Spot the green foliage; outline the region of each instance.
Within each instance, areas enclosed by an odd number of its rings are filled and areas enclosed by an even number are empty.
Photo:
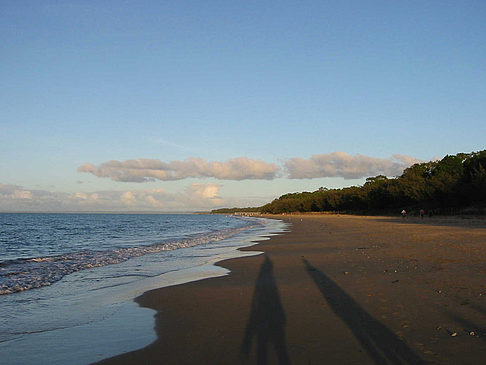
[[[470,157],[464,160],[463,165],[463,173],[461,177],[461,187],[460,185],[462,199],[472,202],[475,200],[486,200],[486,150],[480,152],[472,153]]]
[[[368,178],[363,186],[357,186],[340,189],[331,189],[321,188],[314,192],[292,193],[286,194],[258,209],[264,213],[277,213],[333,211],[365,212],[396,209],[404,207],[415,208],[438,209],[463,208],[473,205],[486,205],[486,150],[467,154],[461,153],[454,156],[446,156],[442,160],[416,164],[404,170],[403,174],[396,178],[388,178],[382,175]]]
[[[235,213],[252,212],[260,212],[260,207],[239,208],[234,207],[235,208],[224,208],[212,210],[211,213],[218,214],[231,214]]]

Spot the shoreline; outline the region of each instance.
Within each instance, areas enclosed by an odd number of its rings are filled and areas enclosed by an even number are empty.
[[[0,356],[6,364],[44,364],[47,358],[52,364],[86,364],[145,347],[157,339],[153,324],[154,310],[140,307],[133,299],[150,290],[228,274],[228,270],[214,265],[217,261],[254,254],[236,250],[241,247],[250,246],[263,235],[281,229],[283,223],[273,220],[241,220],[225,217],[202,217],[184,218],[176,217],[175,223],[190,221],[204,226],[205,222],[213,222],[206,232],[184,237],[180,236],[170,240],[173,250],[163,250],[146,255],[140,255],[112,265],[104,265],[88,270],[78,270],[56,281],[54,285],[45,285],[38,288],[0,296],[5,319],[0,335]],[[63,269],[62,262],[54,261],[55,268]],[[30,267],[30,260],[26,259],[26,273]],[[139,240],[144,231],[136,234]],[[32,260],[32,266],[37,265],[37,260]],[[189,223],[180,223],[185,227]],[[3,266],[4,274],[8,271]]]
[[[480,281],[484,273],[486,229],[481,220],[402,218],[317,215],[265,216],[293,224],[291,230],[242,250],[249,251],[264,251],[262,255],[220,261],[216,265],[230,270],[231,275],[148,291],[136,299],[140,306],[157,310],[155,318],[158,340],[145,348],[103,360],[99,364],[225,364],[229,363],[296,364],[368,364],[401,361],[406,364],[427,363],[447,364],[480,362],[486,354],[483,344],[486,337],[486,286]]]

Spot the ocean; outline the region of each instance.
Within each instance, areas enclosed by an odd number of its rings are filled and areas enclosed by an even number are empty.
[[[0,337],[0,363],[5,364],[42,364],[47,362],[51,364],[86,364],[146,346],[156,339],[152,310],[139,307],[132,299],[148,290],[228,274],[228,270],[214,265],[217,261],[259,253],[238,250],[286,229],[284,222],[260,218],[191,214],[44,214],[0,213],[0,300],[1,316]]]

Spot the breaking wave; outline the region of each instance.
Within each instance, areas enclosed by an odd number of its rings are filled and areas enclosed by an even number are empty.
[[[193,235],[186,238],[166,241],[146,246],[126,247],[101,251],[87,250],[46,257],[22,258],[0,262],[0,295],[10,294],[26,290],[48,286],[60,280],[65,276],[78,271],[120,263],[135,257],[205,244],[225,239],[235,235],[244,230],[252,228],[255,224],[242,227],[227,229],[208,233]]]

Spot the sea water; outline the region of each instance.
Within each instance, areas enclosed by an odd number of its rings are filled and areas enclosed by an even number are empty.
[[[239,251],[237,248],[250,246],[257,240],[285,230],[285,223],[274,220],[215,215],[177,214],[17,214],[0,213],[0,363],[5,364],[86,364],[146,346],[156,339],[152,310],[138,307],[133,299],[147,290],[227,274],[227,270],[212,264],[225,259],[259,253]]]

